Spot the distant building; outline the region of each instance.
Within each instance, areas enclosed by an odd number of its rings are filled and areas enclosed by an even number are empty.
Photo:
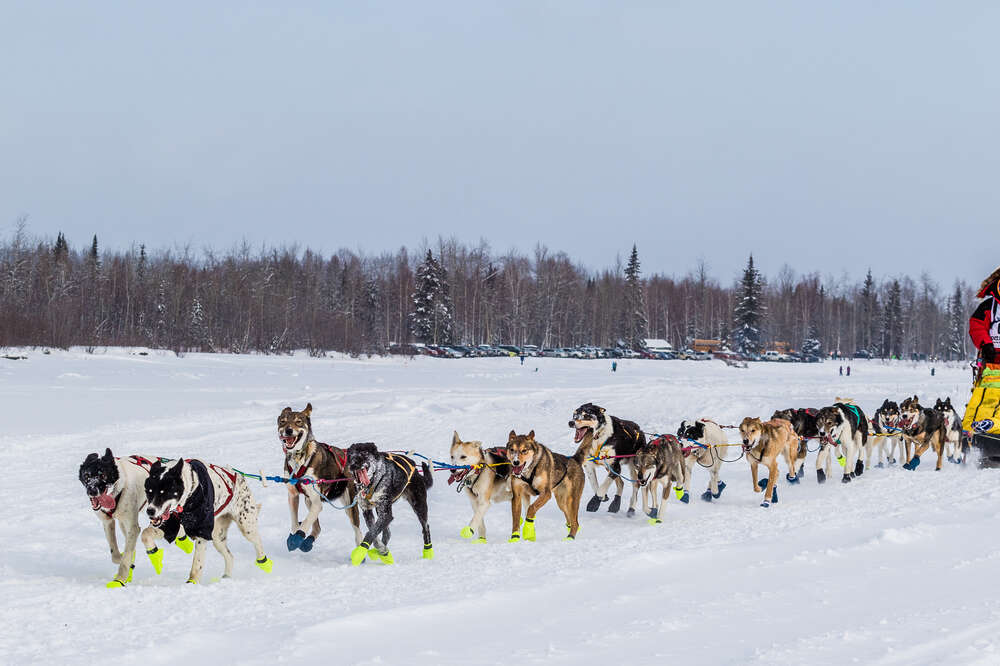
[[[721,340],[711,339],[694,339],[690,345],[692,350],[700,352],[706,352],[713,353],[722,349],[724,345]]]
[[[786,354],[794,350],[789,342],[781,341],[773,341],[770,347],[771,350],[777,351],[781,353]]]
[[[652,352],[672,352],[675,350],[668,341],[663,339],[658,339],[648,338],[644,340],[645,348]]]

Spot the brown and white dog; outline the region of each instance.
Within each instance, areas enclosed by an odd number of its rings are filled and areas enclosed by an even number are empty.
[[[914,438],[918,441],[913,455],[902,468],[912,471],[920,464],[920,457],[932,446],[937,455],[936,470],[941,470],[945,452],[945,446],[948,437],[945,416],[942,412],[931,408],[924,408],[920,405],[918,396],[907,398],[900,404],[900,425],[908,435]],[[906,453],[910,454],[908,445]]]
[[[534,519],[538,511],[554,494],[557,504],[564,514],[569,530],[567,540],[574,540],[579,529],[579,506],[585,483],[581,461],[586,452],[582,446],[572,458],[555,452],[535,440],[533,430],[526,435],[518,435],[512,430],[509,434],[506,450],[507,456],[511,463],[512,513],[512,532],[510,541],[519,541],[522,536],[522,505],[528,504],[523,527],[523,539],[530,541],[535,541]],[[537,498],[530,502],[532,496]]]
[[[760,506],[767,507],[773,502],[777,502],[776,482],[778,473],[778,457],[783,455],[787,463],[789,477],[796,477],[798,467],[797,460],[799,440],[792,427],[791,423],[783,419],[774,419],[764,422],[754,417],[745,417],[739,426],[744,452],[750,466],[754,493],[764,490],[764,498]],[[769,470],[767,479],[758,481],[758,465],[764,465]]]
[[[292,526],[286,543],[289,551],[299,550],[309,552],[321,531],[319,516],[324,501],[339,501],[341,505],[350,507],[345,511],[354,531],[356,545],[360,543],[363,536],[360,526],[360,515],[354,499],[357,492],[354,482],[345,471],[347,455],[344,450],[315,441],[311,425],[311,402],[300,412],[286,406],[279,415],[277,421],[278,436],[282,444],[285,460],[284,466],[286,473],[297,479],[305,478],[331,480],[333,483],[288,484],[288,499]],[[299,496],[305,497],[307,513],[303,521],[299,522]]]
[[[461,530],[461,537],[468,538],[477,537],[477,543],[486,543],[486,530],[484,517],[491,503],[509,502],[512,498],[511,481],[511,464],[506,458],[506,449],[502,447],[484,450],[480,441],[463,441],[456,430],[453,435],[450,453],[452,465],[458,467],[465,465],[464,469],[455,469],[449,477],[448,484],[458,483],[458,492],[464,493],[468,497],[473,509],[473,516],[468,525]]]

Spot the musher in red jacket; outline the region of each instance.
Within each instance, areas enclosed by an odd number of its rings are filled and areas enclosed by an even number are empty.
[[[981,358],[988,363],[998,363],[996,348],[1000,346],[1000,267],[983,281],[977,297],[985,299],[977,308],[969,320],[969,334],[973,342],[979,349]]]

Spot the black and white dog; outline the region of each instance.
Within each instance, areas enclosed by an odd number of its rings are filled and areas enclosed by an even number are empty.
[[[107,587],[122,587],[132,580],[136,545],[140,535],[139,514],[145,503],[144,483],[154,462],[147,457],[135,455],[117,459],[107,447],[103,457],[96,453],[89,454],[79,468],[79,478],[86,490],[94,513],[102,523],[113,563],[119,565],[117,574]],[[162,551],[154,550],[150,558],[158,575],[162,569]],[[190,554],[193,547],[185,535],[181,534],[175,542],[180,547]],[[119,551],[117,540],[116,521],[125,535],[124,551]]]
[[[961,444],[962,426],[962,420],[957,413],[953,406],[949,396],[943,400],[937,399],[933,408],[944,416],[946,432],[946,449],[948,462],[959,464],[963,462],[964,457]]]
[[[611,472],[601,484],[597,483],[596,469],[604,462],[594,459],[616,456],[633,456],[639,448],[646,444],[645,435],[636,423],[608,415],[605,409],[591,403],[586,403],[578,407],[569,423],[569,427],[575,429],[574,443],[580,444],[588,433],[592,433],[591,448],[583,459],[582,466],[594,492],[586,507],[587,512],[596,512],[602,501],[608,501],[607,492],[613,479],[616,485],[616,495],[609,506],[608,512],[619,512],[624,484],[621,474],[621,458],[610,458],[609,468]],[[633,496],[630,506],[634,507],[637,494],[637,485],[633,490]]]
[[[181,460],[165,463],[158,461],[153,464],[145,481],[146,512],[150,519],[151,529],[143,530],[142,539],[148,549],[156,544],[150,543],[152,535],[160,531],[168,541],[173,541],[180,528],[195,541],[194,555],[188,583],[199,583],[204,564],[206,543],[210,540],[225,560],[224,578],[232,575],[233,557],[226,542],[230,524],[235,521],[244,537],[256,548],[256,566],[267,572],[271,571],[272,563],[265,554],[258,531],[258,516],[260,505],[256,504],[245,478],[230,468],[205,463],[198,459]]]
[[[433,550],[428,521],[427,490],[432,486],[433,480],[429,466],[425,462],[419,467],[423,474],[418,473],[418,466],[408,457],[396,454],[380,452],[372,442],[352,444],[347,451],[347,472],[352,474],[358,491],[358,503],[367,526],[367,530],[360,544],[351,551],[351,563],[359,566],[368,556],[375,557],[388,565],[394,562],[388,547],[390,536],[389,527],[393,519],[392,506],[398,499],[403,498],[410,504],[422,528],[424,546],[422,555],[424,559],[433,559]]]
[[[900,413],[899,404],[886,398],[883,403],[873,414],[872,425],[875,434],[874,441],[869,446],[866,462],[870,467],[870,458],[873,450],[878,449],[876,457],[878,468],[883,467],[882,459],[883,454],[889,466],[896,464],[897,447],[899,459],[906,459],[906,454],[904,448],[904,438],[898,435],[902,435],[902,430],[899,426]]]
[[[832,406],[821,409],[817,416],[817,425],[821,444],[816,463],[817,477],[818,483],[823,483],[831,470],[831,457],[834,446],[841,454],[837,460],[845,467],[841,483],[848,483],[856,476],[860,476],[864,470],[864,464],[861,455],[868,440],[868,419],[860,408],[850,403],[838,402]],[[826,462],[826,471],[822,468]]]

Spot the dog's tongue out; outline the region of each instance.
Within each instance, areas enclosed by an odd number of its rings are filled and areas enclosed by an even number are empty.
[[[574,443],[579,443],[583,438],[586,432],[586,428],[576,428],[575,431]]]
[[[357,471],[357,476],[362,485],[366,486],[370,485],[370,481],[366,471],[363,467]]]
[[[116,505],[115,499],[109,493],[103,493],[103,494],[90,498],[92,504],[92,508],[96,510],[99,508],[111,512],[115,509]]]

